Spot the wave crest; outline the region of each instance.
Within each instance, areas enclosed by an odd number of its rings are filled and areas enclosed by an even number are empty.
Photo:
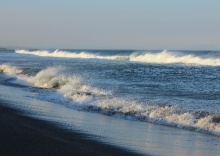
[[[14,52],[21,54],[28,54],[40,56],[45,57],[52,57],[69,58],[75,58],[92,59],[98,59],[115,60],[120,60],[129,59],[125,56],[118,55],[112,56],[103,56],[96,54],[86,52],[82,52],[76,53],[78,52],[73,52],[61,51],[57,49],[58,50],[56,50],[52,52],[44,50],[43,51],[39,50],[35,51],[23,50],[17,50]]]
[[[152,63],[165,64],[176,64],[181,63],[179,64],[203,65],[216,66],[220,66],[220,59],[208,58],[204,58],[197,56],[191,54],[185,55],[184,54],[180,55],[173,53],[169,52],[166,50],[163,51],[159,53],[146,53],[142,54],[134,53],[130,55],[130,59],[131,61],[142,62]]]
[[[120,60],[136,62],[148,63],[165,64],[180,64],[195,65],[216,66],[220,66],[220,58],[216,58],[211,56],[207,56],[206,58],[202,57],[199,55],[197,56],[193,54],[187,54],[183,52],[172,52],[165,50],[162,51],[158,53],[146,52],[133,52],[132,54],[124,55],[118,54],[120,55],[112,55],[104,56],[90,52],[72,52],[56,50],[51,52],[46,50],[38,50],[34,51],[24,50],[17,50],[14,52],[21,54],[28,54],[35,55],[43,57],[52,57],[71,58],[92,59],[113,60]]]
[[[4,73],[9,75],[13,75],[20,74],[23,72],[22,70],[14,66],[11,66],[6,64],[2,64],[1,66],[0,64],[0,73]]]
[[[204,58],[197,56],[191,55],[193,54],[183,55],[178,55],[174,53],[169,52],[166,50],[163,51],[159,53],[149,53],[139,54],[135,53],[131,54],[130,59],[131,61],[142,62],[152,63],[165,64],[175,64],[179,63],[182,64],[201,65],[218,66],[220,65],[220,59],[208,58]]]
[[[50,67],[48,68],[43,70],[39,72],[35,75],[34,76],[20,75],[19,74],[18,79],[26,82],[33,86],[43,88],[51,89],[55,89],[66,97],[75,101],[78,102],[82,103],[90,100],[92,96],[99,96],[107,94],[107,92],[103,90],[99,89],[95,87],[91,87],[91,86],[83,82],[81,78],[77,76],[72,75],[70,76],[65,75],[62,71],[65,70],[61,67]]]

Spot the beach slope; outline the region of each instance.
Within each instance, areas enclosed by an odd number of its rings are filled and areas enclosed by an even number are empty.
[[[137,154],[111,145],[107,145],[93,140],[89,139],[87,135],[76,132],[65,130],[57,127],[47,122],[22,115],[22,113],[17,110],[3,106],[1,100],[0,105],[0,134],[0,155],[137,155]]]

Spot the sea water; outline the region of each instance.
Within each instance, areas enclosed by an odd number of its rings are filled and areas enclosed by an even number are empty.
[[[102,114],[116,118],[146,122],[179,128],[213,135],[220,136],[220,51],[170,51],[166,50],[158,51],[113,50],[41,50],[37,49],[27,50],[0,50],[0,73],[8,77],[3,83],[20,84],[17,86],[26,86],[29,92],[35,92],[35,98],[46,101],[65,106],[71,109],[93,112]]]

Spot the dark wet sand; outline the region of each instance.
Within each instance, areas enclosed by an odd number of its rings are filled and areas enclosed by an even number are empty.
[[[0,156],[21,155],[53,155],[51,156],[58,155],[98,155],[102,156],[109,155],[139,155],[135,153],[112,145],[104,144],[94,140],[88,138],[89,135],[83,134],[79,132],[75,132],[62,129],[57,127],[51,123],[44,121],[27,117],[17,110],[3,106],[1,100],[0,103]]]

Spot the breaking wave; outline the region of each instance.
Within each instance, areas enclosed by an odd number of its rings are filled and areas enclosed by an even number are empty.
[[[130,61],[145,62],[149,63],[168,64],[182,64],[197,65],[201,65],[216,66],[220,66],[220,58],[212,58],[214,57],[203,58],[200,56],[196,56],[192,54],[186,54],[182,53],[182,54],[168,52],[168,51],[165,50],[159,53],[146,53],[142,54],[138,53],[134,53],[130,55]]]
[[[21,72],[24,71],[13,66],[5,65],[0,65],[1,72],[7,74],[12,72],[16,74],[17,79],[14,83],[20,83],[24,82],[31,86],[43,88],[48,89],[54,89],[64,97],[70,100],[69,107],[74,108],[80,109],[80,110],[96,112],[104,114],[121,118],[125,118],[131,120],[136,120],[150,122],[158,124],[171,126],[205,133],[212,134],[220,136],[220,114],[217,114],[205,112],[185,111],[180,108],[176,106],[168,106],[150,105],[146,103],[141,103],[127,97],[115,97],[111,91],[107,91],[93,86],[88,83],[80,77],[76,75],[67,75],[62,71],[65,71],[63,67],[49,67],[41,71],[34,75],[30,76],[26,75]]]
[[[22,73],[22,70],[16,67],[9,65],[5,64],[1,64],[3,65],[0,65],[0,73],[4,73],[10,75],[14,75]]]
[[[91,53],[85,52],[78,52],[80,53],[74,52],[70,52],[58,50],[56,50],[52,52],[45,50],[30,51],[28,50],[17,50],[14,52],[21,54],[28,54],[40,56],[45,57],[52,57],[69,58],[75,58],[92,59],[99,59],[116,60],[120,60],[127,59],[127,57],[125,56],[120,55],[110,56],[103,56]]]
[[[51,67],[38,72],[36,75],[32,76],[20,75],[18,76],[18,80],[20,80],[24,81],[33,86],[43,88],[51,89],[55,89],[60,93],[66,97],[73,100],[74,101],[80,103],[84,103],[90,100],[91,100],[92,96],[102,96],[107,94],[107,92],[103,90],[99,89],[95,87],[91,87],[91,86],[83,82],[80,77],[72,75],[70,76],[66,75],[62,72],[63,68],[61,67]]]
[[[126,55],[121,54],[104,56],[99,54],[97,54],[90,52],[72,52],[57,50],[51,52],[46,50],[38,50],[34,51],[24,50],[17,50],[14,52],[21,54],[28,54],[35,55],[43,57],[51,57],[72,58],[93,59],[115,60],[126,60],[134,62],[150,63],[163,64],[180,64],[195,65],[216,66],[220,66],[220,57],[214,57],[210,55],[205,56],[207,57],[201,57],[203,56],[193,54],[193,53],[189,54],[182,52],[172,52],[165,50],[155,53],[157,52],[134,52],[130,54]]]

